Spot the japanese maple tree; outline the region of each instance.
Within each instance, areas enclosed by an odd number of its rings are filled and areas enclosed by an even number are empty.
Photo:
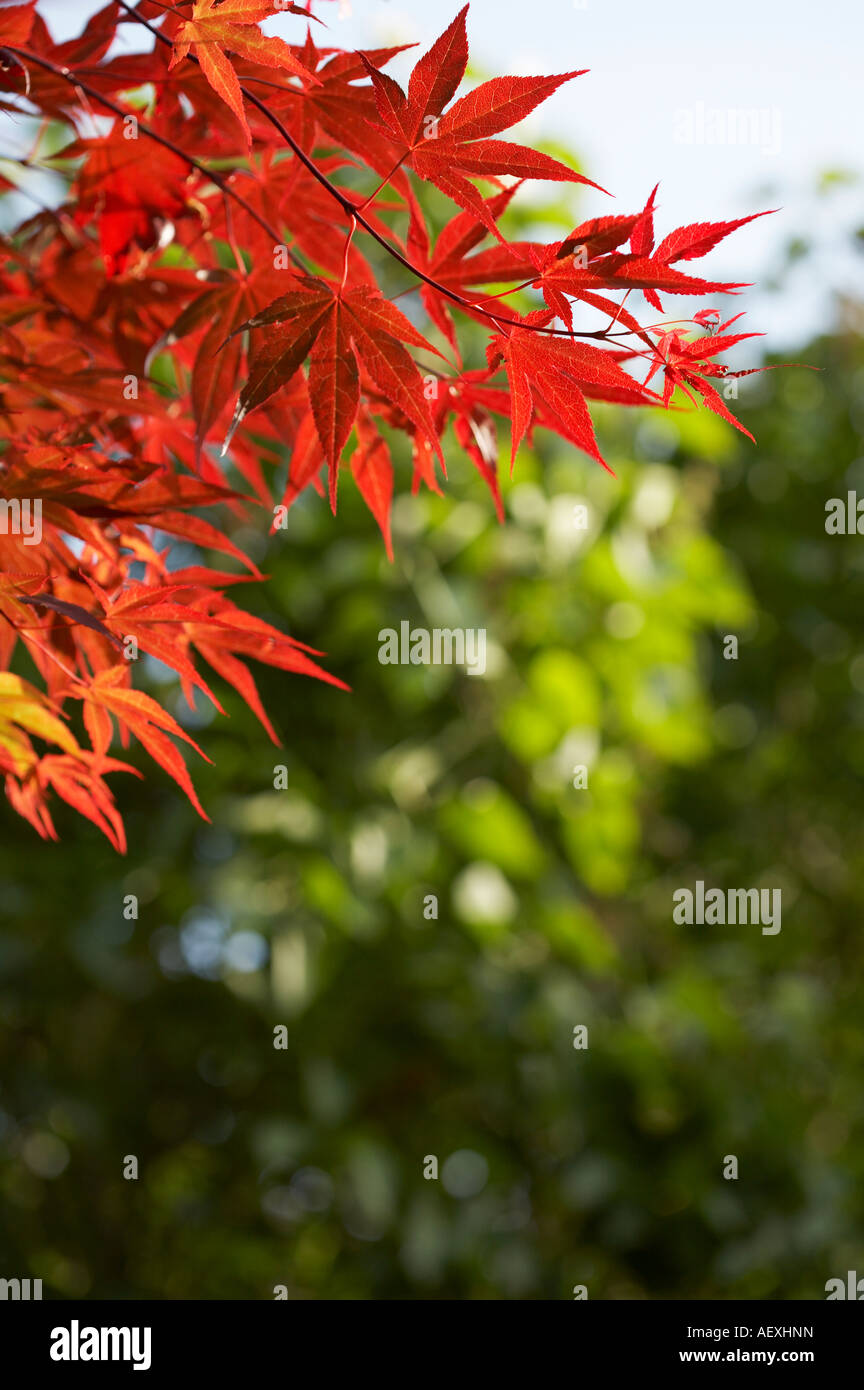
[[[328,496],[335,513],[340,476],[347,468],[390,545],[394,431],[407,436],[413,460],[412,488],[441,489],[446,431],[477,465],[500,515],[498,422],[509,424],[511,465],[537,426],[554,432],[605,467],[592,425],[589,401],[669,408],[676,389],[736,424],[714,382],[736,373],[716,360],[746,337],[712,308],[687,320],[667,319],[661,295],[728,295],[740,288],[681,270],[750,219],[682,227],[655,244],[654,196],[633,216],[602,212],[554,243],[509,240],[501,229],[514,194],[526,179],[590,185],[600,207],[608,196],[564,162],[501,136],[581,71],[541,77],[500,77],[459,93],[468,62],[467,5],[412,70],[406,91],[385,71],[400,48],[346,51],[331,44],[326,4],[260,0],[111,0],[72,42],[55,42],[34,0],[0,7],[0,106],[33,119],[31,148],[8,158],[0,187],[27,190],[28,170],[47,167],[66,177],[66,201],[31,214],[4,240],[0,290],[0,721],[0,765],[9,802],[45,837],[53,837],[52,796],[70,803],[124,850],[124,827],[106,776],[130,768],[110,750],[136,738],[204,814],[177,741],[206,756],[170,713],[135,683],[135,657],[143,651],[174,669],[190,702],[198,691],[221,709],[201,666],[233,685],[277,741],[246,660],[340,684],[303,644],[248,613],[225,593],[240,581],[264,577],[230,540],[227,518],[259,505],[275,520],[309,486]],[[420,311],[411,318],[379,284],[382,254],[394,260]],[[489,334],[485,365],[464,366],[459,321],[472,320]],[[444,225],[432,225],[427,185],[454,204]],[[261,22],[288,13],[293,42],[263,33]],[[120,25],[145,31],[134,54],[113,46]],[[197,547],[200,563],[178,566],[171,543]],[[272,495],[271,475],[288,453],[285,495]],[[651,308],[646,322],[637,317],[635,291]]]

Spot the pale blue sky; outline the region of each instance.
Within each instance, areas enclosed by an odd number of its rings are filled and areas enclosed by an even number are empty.
[[[861,263],[843,249],[846,231],[864,221],[860,186],[835,194],[816,211],[811,194],[816,178],[826,168],[862,169],[861,67],[864,56],[864,3],[860,0],[728,0],[722,5],[670,0],[473,0],[468,20],[473,62],[490,74],[552,72],[587,67],[591,72],[560,90],[519,132],[526,138],[559,137],[580,152],[587,173],[615,195],[614,201],[592,191],[580,196],[580,215],[636,210],[659,179],[658,234],[689,221],[730,219],[764,207],[782,206],[783,211],[738,232],[705,263],[713,276],[765,282],[778,267],[783,243],[815,228],[823,253],[783,297],[766,298],[752,290],[735,304],[751,311],[750,327],[767,329],[770,343],[792,342],[825,320],[827,298],[834,289],[854,290]],[[458,0],[336,0],[319,8],[339,46],[358,47],[389,41],[433,41],[460,8]],[[39,8],[59,37],[73,33],[102,0],[40,0]],[[304,21],[289,15],[268,21],[268,29],[296,40]]]

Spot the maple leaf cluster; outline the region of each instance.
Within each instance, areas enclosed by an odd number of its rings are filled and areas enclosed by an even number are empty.
[[[503,516],[498,477],[499,422],[509,422],[512,459],[537,426],[554,432],[603,465],[587,402],[669,407],[677,389],[736,424],[712,381],[732,373],[716,359],[743,339],[715,310],[667,323],[660,295],[730,294],[742,286],[695,277],[680,270],[750,219],[682,227],[654,245],[654,195],[638,214],[595,216],[555,243],[508,240],[500,228],[512,198],[526,179],[589,185],[580,173],[548,154],[499,137],[580,73],[491,79],[458,96],[469,59],[465,8],[412,70],[406,91],[385,70],[401,48],[348,51],[332,46],[314,5],[275,0],[111,0],[71,42],[55,42],[34,0],[0,8],[0,110],[35,117],[32,149],[6,160],[2,189],[26,188],[29,169],[46,167],[67,180],[65,201],[31,214],[3,242],[0,303],[0,764],[9,803],[45,837],[56,837],[50,802],[57,795],[97,825],[120,851],[125,847],[123,824],[105,775],[132,768],[109,753],[134,737],[202,811],[178,743],[203,751],[154,697],[134,688],[134,654],[146,653],[175,670],[190,703],[198,691],[222,709],[201,664],[234,687],[277,741],[246,660],[340,684],[305,646],[234,604],[225,590],[260,573],[228,538],[225,517],[259,504],[275,515],[311,486],[335,503],[344,466],[380,526],[389,555],[394,433],[408,436],[413,488],[440,491],[447,429],[477,467]],[[383,257],[393,260],[428,321],[426,333],[381,290]],[[465,367],[456,327],[461,315],[489,333],[485,365]],[[129,54],[113,44],[121,26],[147,29],[149,48]],[[277,13],[295,15],[296,42],[268,35],[259,26]],[[431,184],[456,207],[435,227],[422,189]],[[662,321],[642,324],[629,299],[638,290]],[[39,506],[40,542],[12,523]],[[202,563],[177,565],[175,542],[199,549]],[[288,452],[285,493],[272,494],[272,476]],[[212,551],[230,557],[227,571],[204,562]],[[45,153],[46,130],[60,126],[63,138]],[[591,312],[607,324],[589,331],[579,324]]]

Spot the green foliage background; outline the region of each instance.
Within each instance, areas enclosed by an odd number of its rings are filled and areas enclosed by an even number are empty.
[[[280,1284],[292,1299],[569,1299],[578,1283],[594,1298],[823,1298],[826,1280],[862,1266],[862,1123],[859,934],[864,891],[855,795],[864,767],[861,540],[825,536],[824,501],[864,483],[861,341],[841,329],[793,354],[825,372],[792,369],[759,377],[737,403],[757,449],[709,415],[596,413],[617,480],[544,434],[504,486],[508,523],[500,528],[480,479],[453,448],[446,498],[402,498],[395,508],[396,565],[388,566],[374,522],[346,481],[337,521],[313,494],[292,511],[288,530],[266,540],[264,521],[242,536],[272,581],[247,593],[250,606],[328,652],[327,665],[353,685],[352,695],[260,668],[260,689],[286,744],[277,751],[236,696],[199,735],[214,764],[193,769],[211,828],[151,764],[144,784],[116,778],[131,841],[125,862],[73,814],[57,813],[63,842],[50,848],[5,810],[0,851],[4,929],[0,946],[0,1274],[44,1279],[46,1296],[269,1299]],[[414,625],[486,627],[491,647],[488,675],[378,664],[378,631],[407,619]],[[717,887],[783,887],[783,931],[672,925],[672,892],[700,880]],[[150,665],[151,688],[195,726],[166,672]],[[724,635],[740,637],[738,662],[723,660]],[[123,920],[124,895],[140,898],[139,920]],[[577,530],[573,507],[588,503],[591,529]],[[139,1180],[123,1180],[124,1156],[138,1156]],[[738,1182],[722,1179],[727,1154],[739,1158]],[[591,767],[587,791],[571,785],[579,763]],[[573,1029],[587,1025],[590,1048],[573,1050]],[[440,1161],[439,1181],[423,1179],[427,1155]],[[287,767],[288,790],[272,789],[276,765]],[[427,894],[439,898],[438,920],[423,917]],[[276,1025],[287,1025],[288,1049],[273,1049]]]

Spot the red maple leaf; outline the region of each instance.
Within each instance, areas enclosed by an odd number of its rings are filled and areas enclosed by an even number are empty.
[[[597,185],[558,160],[525,146],[490,138],[520,122],[567,81],[584,74],[584,69],[549,77],[507,77],[486,82],[447,109],[460,84],[467,65],[466,5],[441,37],[418,62],[411,76],[407,96],[397,82],[376,68],[368,58],[364,60],[375,90],[379,119],[401,153],[401,159],[463,207],[477,215],[495,235],[499,235],[495,220],[483,197],[469,180],[473,177],[497,178],[504,175]]]

